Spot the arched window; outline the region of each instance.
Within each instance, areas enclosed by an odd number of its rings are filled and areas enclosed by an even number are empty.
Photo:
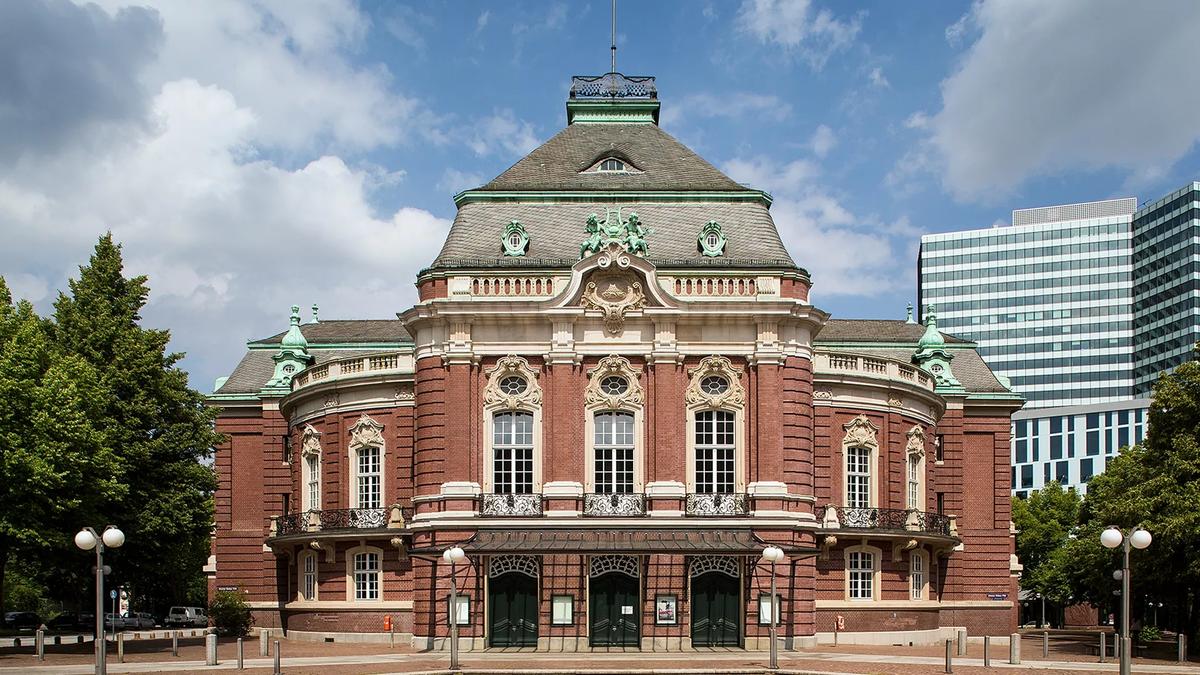
[[[870,508],[871,504],[870,494],[871,476],[871,449],[864,447],[851,447],[846,449],[846,506],[853,508]]]
[[[634,454],[635,448],[634,417],[632,413],[619,411],[596,412],[594,422],[594,492],[602,494],[627,494],[634,492]]]
[[[607,158],[600,163],[598,170],[604,172],[619,172],[627,170],[625,164],[620,160],[613,158]]]
[[[493,440],[492,492],[499,494],[529,494],[533,492],[534,460],[534,418],[533,413],[522,411],[496,413],[493,417]]]
[[[917,601],[926,599],[927,590],[928,586],[929,564],[928,554],[920,550],[914,550],[910,552],[910,577],[911,599]]]
[[[735,413],[721,410],[696,411],[695,418],[695,492],[703,494],[717,493],[728,494],[735,492],[736,445],[735,440]]]
[[[857,546],[847,548],[845,552],[846,586],[847,599],[853,601],[871,601],[877,599],[880,590],[879,569],[881,558],[880,548],[868,546]]]
[[[317,554],[312,551],[302,552],[299,558],[299,578],[300,599],[306,601],[314,601],[318,599],[318,561]]]
[[[382,574],[381,569],[383,553],[379,548],[364,546],[360,546],[347,551],[347,599],[351,601],[362,602],[378,601],[382,599]]]

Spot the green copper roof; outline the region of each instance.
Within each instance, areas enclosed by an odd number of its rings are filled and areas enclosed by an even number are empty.
[[[927,312],[926,319],[926,329],[923,335],[918,342],[918,348],[942,347],[945,343],[944,338],[937,328],[935,307],[930,305]]]
[[[291,307],[290,327],[282,339],[281,344],[281,348],[293,348],[301,350],[306,349],[308,345],[307,341],[300,328],[300,317],[298,304]]]

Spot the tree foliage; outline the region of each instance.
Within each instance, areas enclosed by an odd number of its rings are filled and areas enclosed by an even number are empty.
[[[1022,587],[1027,590],[1031,590],[1056,601],[1064,601],[1066,594],[1061,593],[1061,587],[1055,583],[1051,569],[1047,564],[1056,551],[1066,544],[1077,526],[1081,502],[1080,497],[1072,490],[1064,490],[1058,482],[1051,482],[1025,499],[1014,498],[1012,518],[1018,533],[1016,538],[1017,554],[1023,566]]]

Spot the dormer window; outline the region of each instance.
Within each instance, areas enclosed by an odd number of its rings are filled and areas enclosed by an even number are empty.
[[[631,162],[624,158],[613,155],[607,155],[599,157],[592,165],[582,172],[585,174],[639,174],[643,172]]]
[[[607,158],[600,163],[598,170],[602,172],[622,172],[626,171],[626,167],[623,161],[613,158]]]

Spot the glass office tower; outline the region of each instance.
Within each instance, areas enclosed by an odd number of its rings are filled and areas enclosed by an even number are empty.
[[[1014,389],[1027,397],[1027,409],[1106,403],[1133,398],[1133,346],[1131,298],[1131,225],[1137,205],[1135,197],[1013,211],[1013,226],[922,236],[918,264],[918,300],[922,313],[934,306],[941,330],[979,343],[979,352],[994,371],[1009,378]]]

